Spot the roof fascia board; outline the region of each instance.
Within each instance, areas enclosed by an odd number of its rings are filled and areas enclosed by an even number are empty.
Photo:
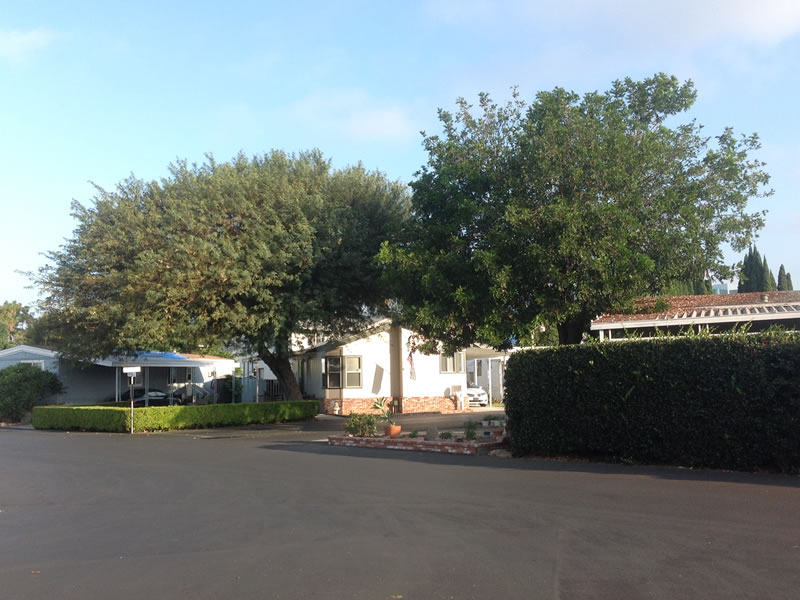
[[[652,320],[640,320],[597,323],[590,326],[591,331],[617,329],[629,329],[653,327],[665,327],[695,325],[707,325],[739,322],[744,323],[759,321],[800,320],[800,313],[794,312],[790,313],[780,313],[737,315],[733,315],[721,317],[669,318],[664,318]]]
[[[51,358],[57,358],[57,352],[42,348],[22,344],[20,345],[14,346],[0,351],[0,357],[10,356],[20,352],[24,352],[40,356]]]

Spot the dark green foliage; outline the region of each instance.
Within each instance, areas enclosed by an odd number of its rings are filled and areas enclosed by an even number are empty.
[[[440,439],[444,440],[448,440],[452,438],[452,432],[447,431],[445,432],[441,432],[439,436]]]
[[[662,291],[662,295],[667,296],[700,295],[704,295],[713,294],[712,280],[708,279],[694,279],[696,280],[679,281],[673,282]]]
[[[40,406],[33,409],[32,423],[35,428],[40,429],[73,430],[117,432],[123,433],[130,431],[130,409],[119,407],[93,406]],[[135,409],[135,411],[153,410],[153,408],[143,409]]]
[[[306,419],[317,415],[319,404],[315,401],[285,402],[177,406],[134,408],[134,426],[136,432],[162,430],[204,428],[271,423]],[[76,430],[126,432],[130,430],[130,408],[86,406],[45,406],[35,408],[33,412],[33,426],[38,429]]]
[[[729,128],[711,139],[691,118],[682,124],[675,122],[692,107],[696,94],[693,84],[660,73],[641,81],[615,81],[609,91],[579,95],[561,88],[540,92],[529,105],[516,95],[506,105],[498,105],[482,93],[476,110],[461,98],[456,112],[439,111],[442,133],[423,138],[428,159],[412,183],[412,219],[406,240],[384,244],[379,259],[388,267],[390,280],[397,283],[397,318],[413,329],[454,349],[478,342],[502,348],[529,338],[541,322],[555,324],[561,343],[578,343],[596,315],[616,310],[635,297],[661,294],[671,282],[733,275],[721,259],[724,243],[743,250],[763,223],[763,214],[746,210],[749,199],[767,195],[768,174],[751,154],[759,149],[758,136],[737,136]]]
[[[791,276],[789,273],[786,273],[785,268],[782,263],[780,266],[778,278],[777,283],[777,291],[793,291]]]
[[[217,403],[223,404],[235,402],[241,402],[242,394],[242,387],[241,377],[236,377],[234,386],[231,376],[226,376],[217,379]]]
[[[466,440],[471,441],[476,439],[476,423],[470,420],[469,420],[464,423],[464,430],[465,435],[464,436]]]
[[[762,258],[759,252],[755,246],[751,246],[748,251],[743,260],[741,269],[739,275],[739,283],[737,289],[739,293],[756,292],[766,292],[781,289],[776,283],[774,275],[769,268],[766,256]]]
[[[294,155],[275,151],[251,158],[241,155],[224,164],[209,158],[203,165],[173,164],[168,178],[150,182],[129,178],[112,191],[99,189],[91,205],[72,204],[77,228],[61,249],[47,254],[52,263],[39,271],[36,281],[45,297],[42,306],[50,316],[47,332],[62,354],[79,360],[103,357],[117,351],[146,350],[196,351],[233,342],[260,356],[273,371],[288,399],[300,400],[302,396],[289,363],[292,333],[344,334],[359,330],[379,313],[388,294],[380,282],[381,268],[373,261],[382,241],[393,240],[407,212],[406,187],[360,166],[334,170],[318,150]]]
[[[28,341],[26,334],[31,325],[34,321],[34,317],[30,313],[30,307],[22,305],[21,303],[14,301],[4,301],[0,308],[0,350],[13,346],[25,343]]]
[[[18,364],[0,370],[0,420],[7,420],[11,422],[18,422],[38,403],[44,401],[47,397],[61,392],[63,388],[61,382],[55,374],[40,369],[30,364]]]
[[[775,279],[773,274],[769,268],[766,256],[764,256],[763,261],[762,280],[761,291],[775,291],[777,288]]]
[[[620,343],[600,343],[521,353],[512,356],[507,367],[505,400],[514,455],[590,455],[626,461],[737,469],[772,468],[795,473],[800,465],[800,338],[770,332],[752,336],[743,334],[713,337],[671,338]]]
[[[349,415],[344,427],[346,433],[358,437],[368,437],[375,436],[377,432],[377,422],[376,415],[370,414],[353,413]]]

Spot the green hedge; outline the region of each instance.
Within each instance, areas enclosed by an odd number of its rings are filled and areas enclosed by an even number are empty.
[[[505,381],[505,398],[513,455],[592,455],[624,461],[738,469],[771,468],[789,472],[800,471],[800,339],[770,333],[750,336],[660,338],[655,340],[600,343],[518,353],[509,360]]]
[[[226,404],[134,408],[134,425],[137,432],[146,431],[262,424],[306,419],[318,414],[319,403],[315,401],[277,402],[251,404]],[[49,429],[124,432],[130,431],[130,408],[99,406],[44,406],[34,408],[32,422],[36,429]]]

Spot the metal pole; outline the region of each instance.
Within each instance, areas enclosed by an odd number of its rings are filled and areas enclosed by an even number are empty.
[[[255,398],[255,402],[258,403],[259,401],[259,380],[258,369],[254,368],[255,374],[256,391]],[[252,364],[256,364],[255,362]]]
[[[129,387],[130,391],[131,413],[130,420],[130,433],[133,434],[134,432],[134,377],[129,377],[129,381],[130,385]]]

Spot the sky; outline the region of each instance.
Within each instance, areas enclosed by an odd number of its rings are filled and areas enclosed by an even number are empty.
[[[5,2],[0,14],[0,299],[33,304],[38,297],[24,273],[46,264],[45,253],[59,248],[73,233],[72,200],[91,206],[96,186],[111,188],[132,174],[144,180],[160,179],[176,159],[201,163],[209,153],[218,161],[280,149],[292,152],[318,148],[339,168],[360,162],[407,184],[426,159],[420,132],[440,133],[437,108],[453,109],[459,96],[476,103],[479,92],[489,92],[498,103],[509,99],[514,85],[529,103],[538,91],[562,87],[580,93],[608,90],[615,79],[641,79],[661,71],[695,83],[699,99],[682,120],[696,119],[712,137],[729,125],[739,134],[759,133],[763,146],[755,156],[766,162],[774,195],[750,202],[751,211],[769,211],[756,244],[777,277],[781,262],[800,285],[800,102],[800,1],[788,0],[672,0],[668,2],[565,0],[557,2],[504,0],[326,1],[134,2]],[[727,253],[728,264],[741,259],[741,254]]]

